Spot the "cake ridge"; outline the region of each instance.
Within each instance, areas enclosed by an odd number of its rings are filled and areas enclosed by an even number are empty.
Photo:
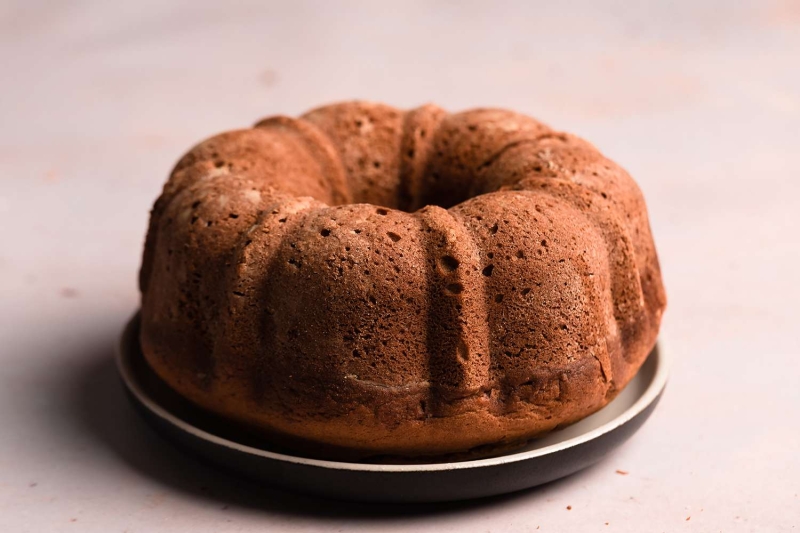
[[[455,213],[437,206],[428,206],[415,213],[422,222],[426,232],[425,242],[429,296],[427,324],[427,339],[430,379],[430,404],[433,415],[439,415],[447,404],[460,399],[471,397],[478,391],[489,387],[489,375],[488,322],[483,283],[481,279],[479,250],[470,233]]]
[[[269,358],[274,352],[274,336],[269,333],[273,330],[266,281],[270,279],[277,266],[278,256],[286,241],[305,220],[325,204],[308,197],[293,197],[288,194],[259,211],[257,219],[248,232],[243,233],[238,243],[234,265],[225,283],[228,293],[235,296],[227,308],[230,320],[222,322],[229,326],[223,335],[220,348],[228,352],[228,361],[242,373],[250,384],[254,398],[259,399],[269,393]],[[253,345],[259,347],[259,357],[248,358],[247,354]]]
[[[415,211],[424,206],[420,205],[420,191],[430,163],[434,140],[443,121],[447,116],[447,112],[439,107],[432,104],[427,104],[405,112],[404,116],[401,142],[400,147],[400,185],[398,193],[398,207],[403,210],[410,211]]]
[[[348,185],[346,175],[342,161],[331,139],[315,125],[307,120],[284,116],[275,116],[260,120],[253,127],[267,129],[273,127],[277,127],[295,131],[305,143],[309,156],[319,164],[322,174],[330,187],[331,203],[335,205],[346,203],[350,203],[352,196]]]
[[[624,356],[620,346],[623,341],[622,332],[634,320],[637,324],[636,329],[640,332],[647,330],[647,324],[641,323],[648,318],[646,313],[635,305],[642,297],[642,289],[638,269],[632,260],[633,246],[627,227],[618,221],[614,220],[611,212],[603,208],[597,209],[593,203],[605,200],[600,194],[568,179],[559,178],[528,177],[514,184],[511,189],[526,192],[537,191],[554,197],[573,205],[592,220],[604,235],[604,240],[609,256],[611,298],[607,301],[611,306],[611,314],[617,329],[609,332],[609,340],[614,348],[613,352]],[[604,370],[604,373],[615,375],[613,371]],[[607,370],[610,362],[602,365]]]

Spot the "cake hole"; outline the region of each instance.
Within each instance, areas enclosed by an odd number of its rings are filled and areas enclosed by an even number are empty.
[[[387,232],[387,236],[394,242],[399,242],[397,241],[401,240],[401,236],[396,233],[392,232]]]
[[[191,219],[190,224],[194,224],[198,219],[198,217],[197,216],[193,216]]]
[[[489,230],[491,234],[496,234],[498,231],[499,227],[497,223],[495,223]]]
[[[440,258],[440,262],[442,269],[448,272],[451,272],[458,268],[460,263],[457,259],[451,256],[447,255]]]
[[[323,237],[328,237],[331,233],[332,232],[328,229],[323,229],[320,231],[320,235]]]
[[[211,227],[213,225],[213,221],[207,221],[206,226],[207,227]]]
[[[378,208],[376,211],[377,214],[382,216],[386,216],[388,214],[388,210],[383,208]]]
[[[230,213],[229,216],[229,218],[233,219],[237,219],[239,216],[239,215],[234,213]]]
[[[452,283],[447,285],[446,289],[449,293],[454,294],[459,294],[463,291],[464,287],[461,283]]]
[[[493,274],[494,265],[491,264],[487,266],[482,270],[482,274],[487,277],[489,277]]]
[[[352,231],[354,232],[352,233],[359,234],[363,231],[360,229],[356,229]]]
[[[460,339],[457,348],[457,356],[460,361],[466,362],[469,358],[469,352],[468,348],[464,339]]]
[[[409,149],[407,152],[407,156],[410,158],[414,158],[415,153],[414,149]]]
[[[195,209],[201,205],[201,201],[199,200],[197,201],[196,201],[191,205],[192,209]]]
[[[221,160],[216,160],[218,161],[215,161],[214,165],[216,168],[220,168],[224,166],[225,166],[225,162]]]
[[[605,192],[601,192],[601,196],[605,199],[609,198],[608,197],[608,196]]]
[[[527,295],[531,292],[531,288],[524,288],[521,293],[523,296]]]
[[[500,303],[503,301],[504,297],[504,295],[502,294],[497,294],[494,299],[496,301],[494,302]]]
[[[374,161],[373,163],[373,167],[377,169],[379,169],[381,167],[381,163],[378,161]]]
[[[493,259],[494,258],[494,254],[493,252],[489,252],[488,254],[487,252],[487,256],[489,259]]]
[[[543,247],[547,247],[548,245],[546,240],[542,240],[541,242],[541,246]]]
[[[279,223],[285,223],[287,219],[285,218],[281,218],[280,220],[279,218]]]
[[[525,256],[524,257],[524,253],[522,250],[518,250],[516,253],[516,257],[519,259],[523,259]]]

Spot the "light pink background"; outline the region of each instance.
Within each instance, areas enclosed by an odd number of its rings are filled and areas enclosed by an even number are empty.
[[[0,5],[0,488],[0,530],[9,532],[296,531],[658,531],[790,531],[800,527],[800,345],[798,341],[800,236],[800,4],[763,2],[596,2],[584,1],[544,3],[406,2],[398,5],[313,3],[212,5],[206,2],[5,2]],[[453,110],[482,105],[510,107],[586,137],[631,171],[646,193],[670,299],[663,333],[676,364],[664,401],[642,431],[611,457],[583,473],[533,491],[487,501],[445,506],[396,509],[319,501],[260,488],[194,463],[152,434],[127,405],[112,367],[112,344],[137,305],[136,276],[148,210],[173,162],[193,143],[214,132],[244,126],[273,113],[294,114],[321,103],[358,97],[411,107],[431,100]]]

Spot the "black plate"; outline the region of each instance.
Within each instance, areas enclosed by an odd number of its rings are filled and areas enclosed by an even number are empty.
[[[294,456],[265,449],[263,444],[256,444],[188,404],[160,382],[144,361],[139,344],[139,314],[131,319],[123,333],[117,355],[119,372],[133,403],[146,420],[167,439],[200,457],[249,477],[284,488],[338,499],[391,502],[427,502],[459,500],[497,495],[536,486],[574,473],[598,461],[638,430],[655,408],[667,383],[668,365],[660,340],[638,373],[619,396],[598,412],[570,426],[553,432],[513,452],[486,459],[444,463],[390,465],[335,462]]]

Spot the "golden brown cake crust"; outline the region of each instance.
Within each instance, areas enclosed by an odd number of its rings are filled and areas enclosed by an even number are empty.
[[[654,344],[666,301],[644,201],[631,176],[586,142],[511,111],[485,109],[449,114],[432,104],[406,112],[380,104],[353,102],[318,108],[300,118],[272,117],[249,129],[223,133],[196,146],[178,162],[153,209],[141,270],[143,351],[149,364],[168,385],[201,407],[255,429],[308,455],[359,460],[375,456],[431,456],[512,445],[581,419],[605,405],[633,377]]]

